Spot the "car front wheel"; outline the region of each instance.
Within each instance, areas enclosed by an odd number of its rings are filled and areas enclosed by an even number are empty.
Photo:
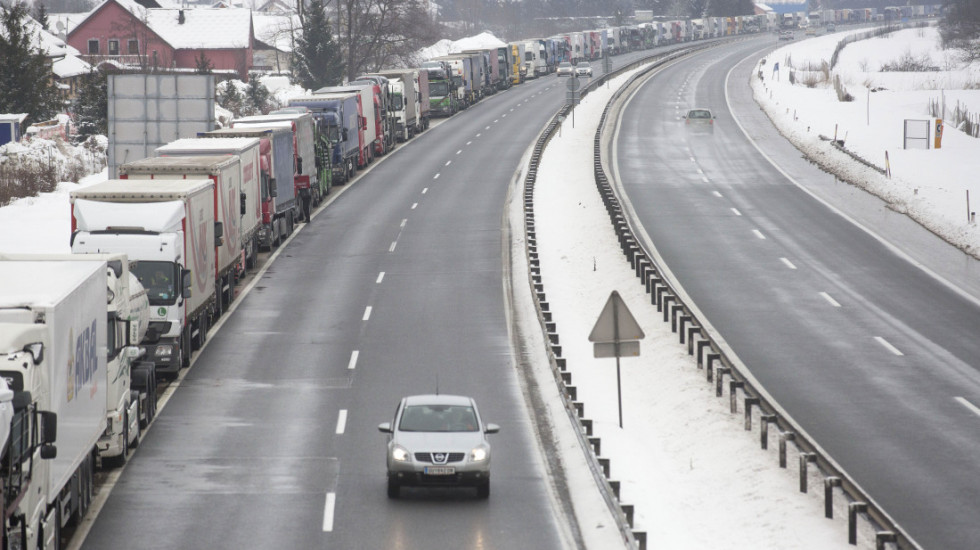
[[[491,483],[487,482],[476,487],[476,495],[478,499],[484,500],[489,498],[490,494],[490,484]]]
[[[393,478],[389,478],[387,485],[387,494],[388,498],[393,499],[399,498],[400,494],[400,485]]]

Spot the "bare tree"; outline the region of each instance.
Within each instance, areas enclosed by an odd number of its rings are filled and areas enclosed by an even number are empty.
[[[339,4],[341,29],[340,40],[345,67],[345,74],[348,79],[353,79],[364,72],[371,71],[399,63],[413,51],[428,43],[438,36],[437,27],[430,19],[421,0],[336,0]]]

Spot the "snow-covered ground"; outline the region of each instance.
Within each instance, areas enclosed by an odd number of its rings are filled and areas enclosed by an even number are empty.
[[[650,548],[830,548],[846,546],[846,521],[823,519],[822,491],[799,494],[796,469],[779,470],[773,450],[761,451],[757,436],[743,432],[741,415],[731,416],[675,337],[646,303],[648,299],[620,254],[591,177],[592,138],[599,115],[614,86],[590,93],[577,109],[575,129],[566,120],[561,137],[553,140],[542,160],[536,191],[538,242],[545,282],[576,387],[602,443],[602,455],[612,459],[612,478],[622,483],[622,501],[635,505],[636,529],[646,531]],[[855,102],[839,103],[831,87],[790,86],[787,73],[790,64],[800,68],[804,60],[828,59],[841,34],[797,41],[771,54],[762,68],[765,79],[752,79],[757,98],[784,134],[804,150],[819,156],[837,171],[884,198],[896,210],[905,211],[959,246],[975,248],[980,244],[976,226],[966,223],[965,191],[979,185],[980,142],[946,127],[940,150],[905,151],[901,147],[903,118],[928,119],[926,100],[942,93],[921,89],[930,80],[952,87],[978,81],[975,67],[960,67],[937,74],[882,74],[871,71],[906,52],[936,43],[925,31],[904,31],[889,38],[862,41],[845,49],[837,69]],[[70,229],[68,192],[106,178],[105,171],[75,183],[62,183],[54,193],[20,200],[0,209],[0,252],[67,252]],[[622,360],[624,429],[618,427],[614,360],[594,360],[586,337],[611,291],[619,290],[646,333],[640,358]],[[605,548],[613,525],[596,525],[594,499],[574,500],[587,539],[593,548]],[[881,167],[887,150],[893,177],[886,178],[833,151],[819,135],[842,138],[847,148]],[[947,106],[957,101],[980,110],[980,90],[945,91]],[[577,442],[566,433],[559,443],[570,454],[567,464],[584,479]],[[861,547],[873,547],[868,526],[861,525]],[[952,57],[939,53],[937,67],[952,68]],[[865,81],[888,89],[871,94],[863,90]],[[528,304],[517,304],[518,315],[527,314]],[[777,60],[781,66],[778,80],[771,71]]]

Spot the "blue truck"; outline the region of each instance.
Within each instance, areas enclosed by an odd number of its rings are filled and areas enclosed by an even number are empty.
[[[362,126],[362,117],[359,111],[358,92],[340,92],[293,98],[289,101],[289,107],[306,107],[326,132],[331,149],[331,161],[333,172],[333,181],[337,183],[345,183],[352,179],[356,173],[362,148],[364,130]]]

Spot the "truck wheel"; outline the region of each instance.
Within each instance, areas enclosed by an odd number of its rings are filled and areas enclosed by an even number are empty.
[[[122,451],[120,455],[113,457],[103,457],[102,462],[103,468],[119,468],[125,465],[127,457],[127,451],[129,447],[129,424],[128,411],[124,411],[123,422],[122,447]]]
[[[224,294],[223,285],[224,287],[225,278],[221,278],[220,280],[216,281],[216,284],[219,285],[216,291],[213,314],[214,319],[220,318],[223,312]]]
[[[490,485],[489,481],[476,487],[476,498],[483,500],[488,499],[490,495]]]
[[[306,199],[308,200],[304,200],[303,207],[303,218],[308,224],[311,220],[311,199]]]
[[[145,368],[134,368],[132,372],[131,384],[131,388],[141,394],[145,394],[147,404],[140,419],[140,427],[145,429],[149,424],[152,419],[150,412],[149,402],[155,402],[155,391],[151,393],[151,385],[155,385],[155,379],[150,379],[150,370]]]

